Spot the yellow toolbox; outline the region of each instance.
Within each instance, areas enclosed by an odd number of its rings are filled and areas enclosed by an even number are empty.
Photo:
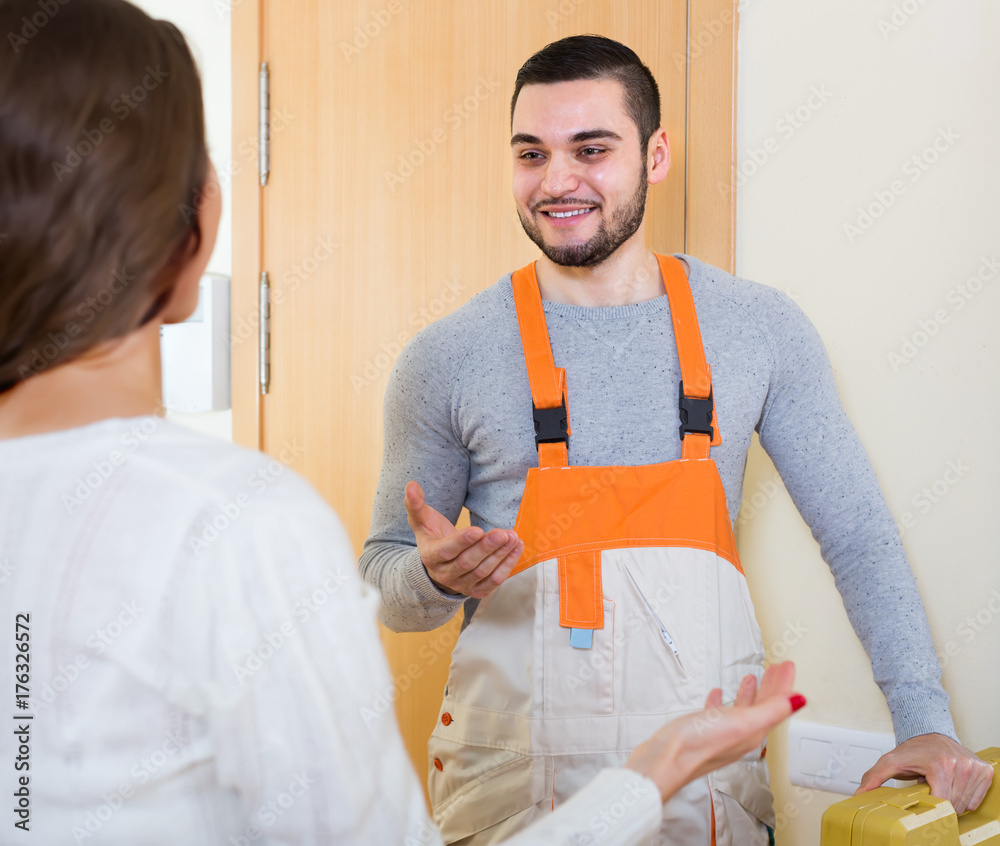
[[[821,825],[821,846],[1000,846],[1000,748],[992,747],[978,753],[980,757],[992,764],[994,771],[993,782],[979,809],[957,816],[950,802],[931,796],[926,782],[902,788],[881,787],[830,806],[823,814]]]

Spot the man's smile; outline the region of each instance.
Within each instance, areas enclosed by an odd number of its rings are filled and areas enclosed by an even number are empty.
[[[593,205],[582,205],[578,203],[561,203],[559,204],[549,204],[540,209],[536,207],[535,211],[547,219],[556,228],[574,227],[591,213],[600,207]]]
[[[555,218],[566,218],[586,214],[593,210],[591,207],[586,209],[581,209],[563,212],[555,211],[545,211],[542,213]]]

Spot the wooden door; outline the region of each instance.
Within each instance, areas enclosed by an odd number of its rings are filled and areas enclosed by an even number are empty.
[[[233,5],[234,103],[234,279],[233,312],[234,433],[237,441],[283,457],[315,486],[342,517],[358,552],[366,535],[381,460],[382,402],[388,375],[401,347],[419,330],[536,255],[522,231],[510,196],[509,105],[515,72],[527,57],[550,41],[576,33],[600,33],[627,43],[648,63],[658,79],[673,156],[672,174],[650,194],[648,233],[658,251],[689,251],[728,268],[732,260],[732,192],[715,190],[717,184],[731,185],[733,23],[736,4],[605,0],[338,0],[244,0]],[[458,618],[441,630],[422,634],[383,634],[396,686],[372,707],[396,706],[404,738],[421,779],[427,768],[425,744],[436,718],[458,625]],[[265,189],[256,179],[257,72],[265,59],[271,75],[271,172]],[[272,279],[270,391],[262,398],[257,387],[257,283],[265,269]],[[688,30],[710,34],[696,62],[688,60]],[[689,166],[685,141],[694,135],[704,138],[696,171]],[[689,85],[711,104],[688,112]],[[686,187],[694,181],[711,187],[694,202]]]

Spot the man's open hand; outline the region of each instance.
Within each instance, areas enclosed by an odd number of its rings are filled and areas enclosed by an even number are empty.
[[[421,486],[412,480],[406,487],[404,501],[409,524],[414,533],[422,562],[433,582],[446,591],[481,599],[491,595],[507,577],[520,557],[524,546],[513,531],[493,529],[485,533],[478,527],[470,527],[459,531],[443,514],[426,504]]]
[[[918,778],[928,783],[931,795],[950,801],[958,814],[978,808],[989,788],[993,777],[993,769],[988,763],[946,736],[938,734],[926,734],[911,738],[884,755],[864,775],[856,795],[878,787],[890,778],[913,779]]]

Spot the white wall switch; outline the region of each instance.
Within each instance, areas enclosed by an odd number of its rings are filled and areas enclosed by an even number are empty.
[[[884,754],[897,746],[893,734],[871,732],[805,722],[798,719],[791,719],[788,731],[789,759],[789,778],[792,784],[850,795],[859,787],[863,774]],[[885,783],[891,787],[899,787],[913,782],[891,780]]]
[[[170,410],[189,413],[224,410],[231,406],[230,381],[230,280],[227,276],[211,273],[203,276],[199,285],[199,300],[195,311],[183,322],[161,326],[161,357],[164,406]]]

